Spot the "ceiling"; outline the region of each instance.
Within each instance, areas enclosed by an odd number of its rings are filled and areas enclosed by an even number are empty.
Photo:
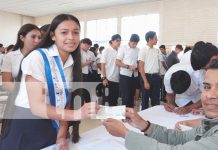
[[[0,11],[2,11],[19,14],[29,16],[36,17],[61,13],[71,13],[75,11],[86,10],[101,8],[109,7],[112,6],[129,4],[134,3],[147,2],[154,1],[156,0],[0,0]]]

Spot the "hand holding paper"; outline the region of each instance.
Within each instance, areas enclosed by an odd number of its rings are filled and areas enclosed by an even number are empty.
[[[125,119],[125,116],[126,106],[124,105],[120,106],[111,106],[113,107],[107,106],[100,106],[100,109],[96,115],[94,119],[106,119],[111,118],[121,120],[121,119]]]

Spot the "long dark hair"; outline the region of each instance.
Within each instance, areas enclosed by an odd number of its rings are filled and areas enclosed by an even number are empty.
[[[24,42],[20,39],[20,35],[21,36],[25,37],[28,33],[35,29],[39,31],[41,30],[35,25],[33,24],[26,24],[22,26],[19,30],[17,34],[17,39],[16,43],[13,48],[12,51],[14,51],[20,48],[21,49],[23,48],[24,44]]]
[[[79,28],[80,26],[79,20],[75,17],[69,14],[60,14],[53,19],[47,33],[46,34],[43,38],[41,42],[39,43],[38,48],[48,48],[54,44],[54,42],[51,38],[50,33],[53,32],[54,32],[58,25],[64,21],[69,20],[71,20],[78,24]],[[78,82],[82,81],[82,75],[81,60],[81,56],[79,46],[80,48],[79,44],[75,51],[71,52],[71,56],[73,57],[74,62],[73,71],[72,69],[73,75],[73,80],[74,82]],[[1,133],[1,138],[4,138],[7,134],[10,128],[10,125],[12,120],[10,119],[4,119],[2,126],[3,126]],[[22,72],[20,67],[19,73],[16,79],[17,83],[21,82]],[[14,95],[17,95],[18,92],[20,87],[20,84],[15,84],[15,88]],[[9,107],[13,105],[15,100],[16,96],[10,102]],[[31,51],[24,57],[26,57],[33,51]]]
[[[47,48],[54,44],[54,42],[51,38],[50,33],[52,32],[54,33],[58,25],[64,21],[68,20],[72,20],[73,21],[80,27],[80,23],[78,19],[74,16],[69,14],[61,14],[57,16],[56,16],[51,23],[49,29],[48,29],[46,34],[40,43],[38,47],[43,48]],[[73,81],[80,82],[82,80],[82,76],[81,59],[80,47],[79,44],[75,51],[71,52],[71,56],[72,56],[74,61],[73,72]]]

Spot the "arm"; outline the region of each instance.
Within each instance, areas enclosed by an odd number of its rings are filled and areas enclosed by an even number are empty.
[[[12,76],[12,73],[10,72],[3,72],[2,75],[2,84],[4,89],[10,92],[13,91],[14,87],[14,80]]]
[[[98,109],[99,106],[94,103],[87,103],[82,106],[79,110],[70,110],[57,108],[49,104],[46,104],[45,101],[45,95],[43,91],[45,85],[40,81],[36,79],[29,75],[27,75],[25,81],[26,79],[26,85],[29,102],[31,111],[34,115],[44,118],[48,119],[68,121],[84,119],[85,118],[89,118],[91,117],[97,112],[99,108]]]
[[[148,81],[145,75],[144,64],[144,62],[140,60],[139,61],[139,71],[144,82],[144,88],[146,89],[150,89],[150,86]]]
[[[160,130],[154,131],[158,134],[156,136],[151,138],[143,135],[139,133],[132,132],[130,131],[125,137],[125,146],[126,146],[128,150],[139,150],[143,149],[156,150],[193,150],[197,149],[204,150],[211,149],[215,150],[217,147],[218,138],[217,140],[218,133],[214,133],[214,135],[200,139],[199,141],[195,141],[194,139],[196,135],[197,132],[200,132],[200,128],[199,128],[184,132],[169,130],[163,129],[165,128],[160,128]],[[163,139],[169,142],[166,142],[168,143],[159,140],[153,139],[159,135],[160,136],[159,138]]]
[[[128,65],[123,63],[120,59],[116,59],[116,65],[123,68],[129,69],[131,71],[135,71],[136,67],[137,66],[132,65]]]
[[[166,99],[167,103],[164,104],[164,106],[165,110],[170,112],[174,112],[175,106],[174,104],[175,100],[175,94],[173,93],[166,93]]]
[[[103,81],[103,85],[106,86],[108,85],[108,81],[106,75],[105,63],[101,63],[101,72],[104,79]]]
[[[69,149],[69,145],[68,132],[68,122],[64,121],[60,121],[60,126],[59,131],[57,137],[56,143],[59,144],[60,142],[60,150],[67,150]]]
[[[175,112],[178,114],[185,114],[190,113],[193,109],[197,109],[202,107],[201,100],[199,100],[199,101],[188,106],[181,107],[176,110]]]

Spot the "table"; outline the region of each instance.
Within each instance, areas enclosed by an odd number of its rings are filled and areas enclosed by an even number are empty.
[[[103,150],[127,150],[125,147],[125,143],[123,138],[115,137],[111,135],[106,131],[105,127],[101,125],[102,126],[100,126],[89,131],[85,133],[81,134],[81,138],[79,142],[79,143],[76,144],[70,143],[70,150]],[[169,129],[174,129],[175,125],[175,123],[179,121],[186,120],[201,118],[204,116],[200,115],[194,115],[190,114],[184,115],[178,115],[174,113],[168,112],[164,109],[163,105],[158,105],[142,111],[138,114],[141,116],[146,120],[148,120],[153,123],[161,125],[166,127]],[[127,124],[124,125],[131,130],[138,132],[140,132],[139,130],[134,128]]]

